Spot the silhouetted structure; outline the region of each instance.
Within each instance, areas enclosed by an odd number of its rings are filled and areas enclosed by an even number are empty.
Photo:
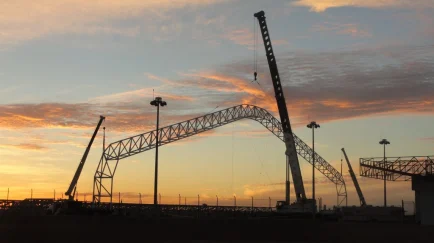
[[[253,105],[238,105],[222,110],[218,111],[168,126],[159,129],[160,138],[159,142],[159,146],[178,141],[197,134],[243,119],[249,119],[254,120],[260,123],[281,140],[284,141],[282,130],[280,122],[264,109]],[[114,168],[120,160],[155,148],[155,135],[156,131],[151,131],[109,144],[101,158],[100,163],[95,174],[97,175],[104,174],[104,178],[110,183],[105,187],[98,184],[103,182],[97,179],[94,187],[99,188],[103,188],[103,191],[94,190],[94,196],[95,202],[100,202],[102,197],[112,197],[112,191],[109,186],[113,181],[115,171],[108,168]],[[315,152],[316,164],[316,168],[331,181],[336,185],[338,205],[346,200],[346,191],[344,179],[338,171],[319,155]],[[297,153],[308,162],[312,164],[312,149],[293,133]]]
[[[154,204],[156,207],[158,203],[157,199],[158,187],[158,156],[159,136],[159,107],[161,106],[165,106],[168,104],[164,101],[163,101],[161,97],[156,97],[152,102],[151,100],[150,104],[157,107],[157,115],[155,141],[156,139],[155,146],[155,166],[154,195]]]

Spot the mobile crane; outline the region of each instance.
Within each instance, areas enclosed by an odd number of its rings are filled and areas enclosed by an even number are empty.
[[[59,208],[66,210],[70,212],[73,210],[77,210],[80,205],[80,203],[79,202],[74,200],[74,198],[77,186],[78,181],[87,158],[90,151],[90,149],[96,136],[102,123],[105,119],[105,117],[100,115],[100,119],[95,130],[87,147],[80,162],[72,180],[67,191],[65,193],[66,196],[68,196],[68,199],[64,201],[58,202],[54,204],[49,208],[49,212],[50,214],[54,214],[57,210]]]
[[[269,68],[273,85],[279,113],[284,137],[285,141],[287,161],[291,170],[291,174],[293,179],[293,183],[296,196],[296,204],[290,205],[289,201],[289,188],[288,177],[286,184],[286,201],[278,201],[276,207],[279,212],[301,212],[312,211],[313,205],[311,204],[315,204],[315,199],[306,199],[306,196],[299,163],[292,131],[284,95],[276,61],[271,42],[269,31],[267,25],[264,11],[261,11],[254,14],[258,21],[264,45]],[[257,73],[255,71],[254,75],[256,80]]]
[[[367,205],[364,197],[359,184],[355,175],[352,169],[352,167],[350,163],[344,148],[340,149],[342,150],[344,156],[347,163],[350,175],[354,184],[360,201],[360,205],[363,207]]]
[[[105,117],[100,115],[100,119],[95,130],[82,158],[80,162],[73,178],[67,191],[65,194],[71,202],[72,200],[73,202],[76,190],[77,184],[88,155],[91,147],[96,136],[102,123],[105,119]]]
[[[402,208],[398,207],[381,207],[369,205],[367,204],[354,172],[351,165],[344,148],[341,148],[342,151],[348,166],[349,172],[356,189],[360,202],[360,206],[348,206],[340,208],[340,215],[344,221],[400,221],[404,212]]]

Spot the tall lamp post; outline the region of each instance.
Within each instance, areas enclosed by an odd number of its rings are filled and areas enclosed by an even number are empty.
[[[161,97],[155,97],[155,99],[154,100],[150,102],[150,104],[157,107],[157,113],[156,132],[156,145],[155,150],[156,148],[155,159],[155,167],[154,194],[154,204],[156,207],[158,203],[157,201],[157,197],[158,189],[157,191],[158,185],[158,155],[159,135],[159,107],[161,106],[165,106],[168,104],[164,101],[163,101]]]
[[[386,169],[386,145],[390,144],[390,143],[387,139],[383,139],[378,143],[382,145],[383,145],[384,150],[383,148],[384,156],[383,168]],[[386,192],[386,172],[384,169],[383,173],[384,185],[384,207],[388,206],[387,205]]]
[[[320,128],[320,126],[321,125],[317,124],[314,120],[307,125],[307,129],[308,128],[312,130],[312,150],[313,148],[312,155],[312,199],[314,200],[313,205],[313,213],[315,213],[316,206],[315,203],[315,158],[314,133],[315,129]]]

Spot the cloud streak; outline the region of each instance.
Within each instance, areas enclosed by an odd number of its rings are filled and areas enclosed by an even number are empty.
[[[41,2],[22,0],[14,1],[0,1],[0,44],[13,44],[53,34],[107,34],[111,34],[127,36],[136,36],[140,31],[140,27],[136,26],[119,26],[113,25],[110,21],[115,19],[142,17],[149,21],[157,19],[169,18],[165,13],[172,10],[188,7],[197,7],[206,6],[226,1],[224,0],[179,0],[175,1],[163,0],[148,0],[144,1],[138,0],[125,0],[121,1],[111,0],[92,1],[80,0],[47,0],[42,3]],[[146,31],[157,31],[150,26]],[[158,31],[165,31],[160,28]]]
[[[434,71],[434,46],[402,46],[397,47],[363,50],[316,53],[298,52],[279,55],[278,60],[279,69],[290,116],[295,126],[305,123],[308,116],[313,117],[317,120],[323,122],[382,114],[419,113],[432,114],[434,110]],[[169,104],[164,110],[164,124],[171,124],[202,115],[210,111],[211,107],[228,107],[242,103],[252,103],[264,108],[277,115],[277,109],[267,64],[263,58],[258,64],[259,84],[251,82],[251,63],[242,61],[230,64],[211,70],[204,70],[195,72],[181,73],[179,80],[170,80],[147,73],[150,78],[162,81],[164,86],[162,95]],[[94,127],[100,114],[107,116],[106,125],[115,131],[146,131],[154,128],[155,110],[148,104],[152,94],[150,89],[138,89],[94,98],[85,103],[69,104],[57,103],[0,105],[0,127],[15,129],[22,128],[85,128]]]
[[[432,114],[434,110],[434,99],[431,95],[434,91],[434,56],[433,45],[425,46],[407,46],[349,51],[314,53],[299,52],[279,55],[278,62],[281,78],[290,115],[297,122],[308,115],[324,122],[329,121],[381,114],[408,113],[423,113]],[[259,67],[259,71],[261,88],[270,98],[273,93],[267,65],[263,59]],[[218,70],[226,75],[241,76],[251,70],[249,63],[234,63]],[[259,100],[259,106],[270,107],[275,103],[274,98]],[[253,92],[248,96],[233,93],[242,101],[252,97]]]
[[[428,8],[434,8],[434,2],[430,0],[421,0],[417,1],[409,0],[380,0],[382,1],[374,0],[297,0],[290,3],[291,5],[296,6],[309,7],[311,11],[318,12],[323,12],[330,8],[349,7],[358,7],[379,9],[392,8],[415,8],[419,9]]]
[[[6,149],[10,149],[10,148],[14,149],[29,150],[37,151],[46,150],[47,148],[43,146],[36,144],[23,143],[15,145],[5,144],[0,144],[0,149],[2,148]]]
[[[339,23],[326,22],[312,26],[311,30],[317,32],[332,32],[336,34],[343,35],[348,35],[354,37],[358,37],[363,38],[372,37],[372,35],[369,31],[362,29],[356,24],[352,23],[343,24]]]

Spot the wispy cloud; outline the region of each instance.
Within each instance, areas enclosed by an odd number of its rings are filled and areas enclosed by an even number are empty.
[[[234,29],[228,28],[225,32],[221,37],[225,39],[229,40],[236,44],[244,46],[249,49],[252,50],[254,49],[254,34],[251,29],[245,28]],[[287,45],[291,44],[286,40],[282,39],[274,39],[276,40],[272,40],[273,45],[277,46],[278,45]],[[258,37],[257,37],[259,42],[262,43],[262,39],[261,35],[258,29]]]
[[[89,102],[94,103],[116,103],[114,102],[130,103],[138,100],[139,99],[147,98],[147,100],[152,100],[153,92],[153,88],[145,88],[139,89],[118,93],[96,97],[89,100]],[[187,101],[193,101],[194,99],[193,97],[168,93],[158,92],[156,96],[162,96],[166,98],[174,101],[178,101],[182,100]]]
[[[420,0],[416,1],[410,0],[380,0],[382,1],[374,0],[297,0],[289,3],[294,6],[298,6],[309,7],[311,11],[319,12],[323,12],[330,8],[349,7],[379,8],[416,8],[420,9],[427,8],[434,8],[434,2],[430,0]]]
[[[434,142],[434,137],[427,137],[423,138],[420,138],[421,142],[422,141]]]
[[[313,31],[320,32],[318,31],[325,32],[330,32],[341,35],[348,35],[354,37],[372,37],[372,35],[369,31],[362,29],[356,24],[352,23],[348,23],[344,24],[338,23],[325,22],[323,23],[314,25],[311,29]]]
[[[383,114],[413,113],[434,113],[434,73],[433,46],[400,46],[394,47],[360,50],[317,53],[298,52],[279,55],[278,62],[281,78],[290,115],[295,126],[305,123],[308,115],[322,122]],[[277,116],[277,110],[267,64],[263,58],[258,62],[259,84],[251,82],[251,63],[242,61],[222,66],[215,69],[181,73],[179,79],[171,80],[147,73],[148,77],[163,82],[164,90],[157,95],[162,95],[169,104],[164,110],[164,118],[165,124],[175,123],[204,114],[214,107],[224,108],[243,103],[252,103],[267,109]],[[153,95],[151,89],[139,89],[130,91],[107,95],[91,99],[88,103],[68,104],[47,103],[43,104],[16,104],[0,106],[0,126],[8,128],[33,128],[37,127],[58,128],[85,128],[94,127],[99,115],[107,115],[106,125],[116,131],[146,131],[152,129],[156,111],[148,104]]]
[[[47,148],[43,146],[36,144],[23,143],[21,144],[14,145],[8,144],[0,144],[0,148],[11,149],[11,148],[14,149],[31,150],[38,151],[42,150],[46,150]]]
[[[430,56],[434,55],[433,46],[403,46],[352,51],[346,51],[315,53],[298,52],[279,55],[278,62],[282,82],[290,115],[297,120],[304,119],[309,115],[323,121],[327,121],[373,115],[383,113],[432,113],[434,109],[434,99],[431,95],[434,91],[434,61]],[[239,62],[223,67],[217,71],[227,76],[240,77],[249,71],[251,64]],[[269,94],[272,89],[267,63],[262,59],[259,68],[261,88]],[[268,107],[275,103],[274,98],[270,99],[260,99],[258,105]],[[234,93],[238,100],[242,101],[254,97]],[[245,78],[245,84],[250,83]]]
[[[76,0],[49,0],[42,2],[22,0],[4,1],[0,2],[1,15],[0,22],[0,44],[15,44],[20,42],[37,38],[52,34],[76,33],[87,34],[111,34],[129,36],[135,36],[140,32],[140,27],[136,26],[116,26],[109,22],[112,20],[122,18],[132,18],[140,16],[147,19],[148,26],[147,31],[164,31],[164,26],[157,30],[152,28],[153,25],[149,25],[149,21],[166,17],[165,12],[176,9],[192,6],[205,6],[226,1],[224,0],[180,0],[176,1],[162,0],[149,0],[145,1],[137,0],[125,0],[121,1],[109,0],[96,1]]]
[[[252,29],[248,29],[244,28],[246,29],[240,29],[232,30],[227,33],[223,35],[223,37],[237,44],[245,46],[249,48],[249,49],[253,49],[254,39],[254,35],[251,30]]]

